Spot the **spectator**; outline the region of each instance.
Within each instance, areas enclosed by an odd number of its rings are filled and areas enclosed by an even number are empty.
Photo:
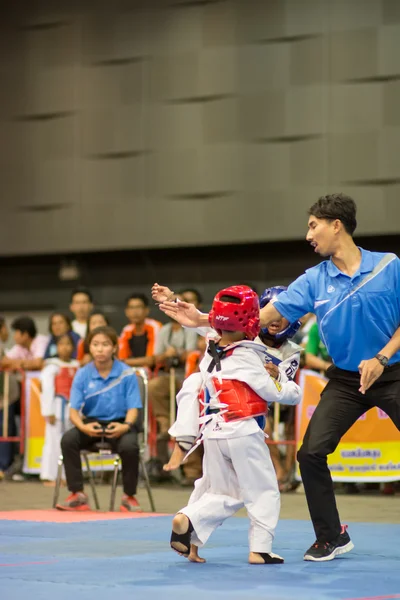
[[[194,304],[196,308],[200,310],[202,307],[203,301],[202,296],[198,290],[194,288],[186,288],[181,291],[181,293],[182,299],[186,302]]]
[[[8,436],[11,437],[15,436],[17,432],[15,419],[16,409],[15,403],[18,401],[20,393],[19,387],[16,376],[10,373],[9,375],[8,412]],[[5,473],[13,462],[14,450],[14,446],[13,442],[0,442],[0,482],[4,477]],[[4,436],[3,426],[4,410],[4,373],[0,371],[0,437]]]
[[[88,340],[91,332],[95,329],[99,327],[109,326],[110,324],[109,320],[103,312],[99,311],[93,311],[90,315],[87,322],[87,333],[84,339],[80,339],[78,345],[77,354],[77,358],[82,366],[83,366],[91,362],[92,358],[90,354],[89,344]]]
[[[205,337],[199,335],[197,341],[197,349],[190,352],[187,355],[185,366],[185,378],[189,377],[193,373],[199,372],[199,366],[200,362],[204,355],[206,349],[207,343]]]
[[[56,346],[56,356],[47,360],[41,374],[42,393],[41,398],[41,412],[46,422],[45,431],[45,440],[42,455],[40,474],[40,479],[53,485],[56,479],[58,467],[58,458],[61,453],[60,443],[63,432],[70,427],[69,416],[69,397],[73,379],[79,366],[79,362],[73,359],[73,355],[76,351],[74,332],[69,331],[58,336]]]
[[[197,346],[197,336],[196,331],[183,328],[177,321],[172,320],[161,328],[155,350],[156,354],[156,363],[161,366],[159,375],[149,381],[149,400],[155,417],[157,421],[159,435],[158,436],[157,453],[158,457],[163,464],[168,462],[168,442],[169,438],[168,431],[170,424],[170,369],[174,367],[175,375],[175,392],[179,391],[185,375],[185,365],[188,352],[195,350]],[[183,299],[178,293],[177,298]]]
[[[306,354],[305,360],[307,368],[317,371],[321,371],[324,375],[327,370],[332,364],[332,363],[325,345],[322,341],[319,333],[318,324],[315,322],[311,327],[308,334],[308,339],[305,350]]]
[[[189,456],[182,465],[182,468],[184,476],[181,481],[181,485],[185,487],[191,487],[197,479],[201,478],[202,474],[202,464],[204,452],[203,445],[201,444]],[[185,366],[185,379],[194,373],[199,372],[199,365],[205,353],[207,344],[206,339],[202,336],[198,336],[197,345],[197,350],[188,353]],[[185,299],[188,303],[190,301]]]
[[[1,359],[4,353],[4,347],[3,345],[7,342],[9,337],[9,333],[5,320],[1,315],[0,318],[0,359]]]
[[[72,358],[76,358],[77,352],[77,347],[80,337],[77,333],[72,330],[72,326],[70,318],[65,314],[61,312],[55,312],[50,316],[49,325],[50,339],[47,346],[44,357],[45,360],[57,356],[57,345],[58,339],[69,332],[74,344]]]
[[[14,320],[11,327],[14,331],[14,337],[15,345],[7,352],[5,357],[1,361],[0,365],[4,368],[14,369],[35,370],[40,370],[43,365],[43,359],[48,343],[48,337],[37,333],[37,329],[33,320],[29,317],[22,316]]]
[[[86,288],[80,287],[74,289],[71,294],[70,310],[73,314],[75,318],[72,322],[72,329],[83,339],[85,338],[87,330],[87,321],[89,316],[93,309],[93,300],[91,292]]]
[[[82,368],[77,374],[72,386],[70,402],[70,418],[74,427],[64,434],[61,444],[68,488],[71,493],[64,503],[56,506],[61,510],[89,510],[88,499],[84,491],[80,450],[91,448],[104,436],[110,444],[113,450],[121,456],[124,495],[121,504],[121,511],[139,511],[140,507],[135,497],[137,485],[139,461],[138,432],[137,420],[142,406],[137,378],[130,368],[115,358],[118,348],[118,338],[116,332],[110,327],[99,327],[91,332],[88,340],[93,362]]]
[[[119,359],[123,361],[128,365],[132,367],[144,367],[153,368],[155,365],[155,351],[157,340],[162,324],[156,320],[148,318],[149,312],[149,302],[147,297],[142,294],[133,294],[127,298],[125,308],[125,314],[130,323],[122,331],[119,342]]]

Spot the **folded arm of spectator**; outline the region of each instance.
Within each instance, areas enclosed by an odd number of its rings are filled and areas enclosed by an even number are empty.
[[[14,359],[7,356],[3,358],[0,362],[1,367],[12,370],[16,370],[21,369],[29,371],[41,370],[44,364],[44,360],[42,358],[22,359]]]
[[[144,356],[142,357],[131,358],[121,359],[126,365],[133,367],[145,367],[152,368],[155,366],[156,362],[156,357],[154,356]]]

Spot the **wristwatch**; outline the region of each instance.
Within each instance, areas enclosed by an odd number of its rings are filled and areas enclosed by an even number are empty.
[[[389,359],[385,356],[383,354],[379,354],[379,352],[375,357],[380,363],[383,367],[386,367],[388,365]]]
[[[135,423],[127,422],[127,421],[122,424],[124,424],[129,426],[131,432],[133,430]]]

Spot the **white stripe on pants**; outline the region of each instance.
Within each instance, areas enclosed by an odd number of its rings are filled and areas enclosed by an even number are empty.
[[[202,547],[215,529],[244,506],[247,510],[250,519],[249,540],[250,552],[271,552],[275,529],[278,521],[280,509],[280,495],[276,475],[262,431],[247,436],[224,439],[204,439],[204,457],[203,462],[206,480],[200,488],[206,490],[199,498],[197,489],[193,494],[198,497],[189,502],[188,506],[180,511],[190,519],[194,528],[192,543]]]

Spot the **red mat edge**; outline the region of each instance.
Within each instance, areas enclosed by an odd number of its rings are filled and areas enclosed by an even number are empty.
[[[42,522],[66,523],[87,522],[96,521],[119,520],[137,518],[144,518],[165,516],[169,516],[162,513],[135,512],[131,513],[91,511],[86,512],[60,511],[55,509],[47,510],[26,510],[0,511],[0,520],[15,521]]]

